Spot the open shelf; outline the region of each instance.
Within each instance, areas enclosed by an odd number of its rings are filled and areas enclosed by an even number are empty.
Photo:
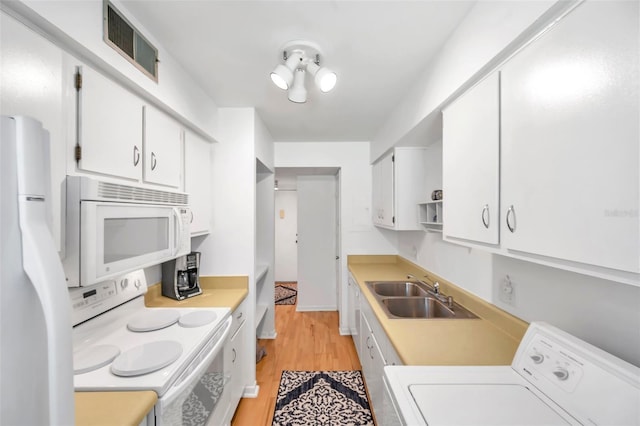
[[[419,214],[419,223],[424,226],[428,230],[438,232],[442,232],[443,218],[443,200],[437,200],[435,201],[429,201],[418,204]]]
[[[267,311],[268,307],[265,305],[256,305],[255,327],[256,328],[257,328],[264,317]]]
[[[256,268],[255,274],[255,278],[256,282],[258,282],[265,277],[269,269],[269,265],[257,265]]]

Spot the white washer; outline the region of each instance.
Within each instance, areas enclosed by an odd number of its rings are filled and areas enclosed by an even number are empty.
[[[494,426],[499,425],[640,425],[640,369],[545,323],[532,323],[519,346],[511,366],[393,366],[385,367],[385,404],[382,408],[381,425],[427,425],[431,426],[454,425]]]

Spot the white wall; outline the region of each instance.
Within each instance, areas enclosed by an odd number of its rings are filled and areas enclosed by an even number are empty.
[[[80,59],[101,70],[140,95],[157,102],[160,107],[203,136],[216,137],[217,129],[217,106],[191,78],[182,67],[141,23],[116,0],[112,2],[126,17],[159,51],[159,81],[156,83],[143,74],[117,52],[105,43],[102,38],[103,18],[103,0],[72,1],[68,0],[57,1],[26,0],[22,1],[1,2],[3,9],[8,8],[14,13],[19,13],[38,27],[59,45]]]
[[[371,143],[371,158],[372,162],[397,143],[407,133],[429,115],[515,39],[518,35],[524,31],[556,2],[549,0],[524,0],[522,1],[479,1],[460,24],[422,74],[420,79],[414,83],[401,104],[396,107],[388,120],[383,124]]]
[[[293,190],[275,191],[275,281],[298,281],[297,266],[297,246],[296,242],[297,224],[297,192]],[[279,217],[282,210],[284,217]]]
[[[372,183],[371,166],[369,162],[369,142],[323,142],[303,143],[275,142],[275,167],[339,167],[341,171],[341,182],[340,186],[342,239],[341,244],[341,278],[338,307],[341,313],[346,312],[347,294],[346,290],[347,280],[347,255],[352,254],[396,254],[397,234],[392,231],[381,230],[373,226],[371,218],[371,197]],[[346,315],[340,315],[340,327],[342,332],[348,332],[348,320]]]
[[[527,321],[540,320],[546,321],[627,361],[640,367],[640,287],[618,283],[543,266],[523,261],[497,255],[493,256],[493,279],[491,284],[494,303],[498,306]],[[509,275],[514,289],[514,306],[503,303],[499,297],[499,286],[505,275]]]

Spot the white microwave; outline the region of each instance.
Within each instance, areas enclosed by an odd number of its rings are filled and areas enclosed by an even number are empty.
[[[186,193],[165,191],[131,186],[103,181],[83,176],[66,176],[66,198],[65,247],[63,262],[68,287],[88,286],[142,268],[158,264],[189,253],[191,248],[190,224],[192,217]]]

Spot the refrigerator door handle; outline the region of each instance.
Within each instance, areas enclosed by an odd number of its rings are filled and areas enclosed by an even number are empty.
[[[29,200],[22,194],[19,198],[19,217],[22,236],[22,248],[23,268],[37,293],[44,315],[47,330],[48,362],[49,422],[56,425],[71,424],[75,423],[73,372],[71,309],[65,282],[65,276],[49,229],[46,222],[45,202],[35,199]]]

